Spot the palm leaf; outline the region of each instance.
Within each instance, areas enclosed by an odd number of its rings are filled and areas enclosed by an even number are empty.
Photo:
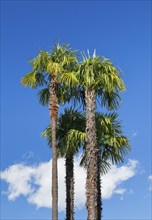
[[[79,82],[78,81],[74,72],[64,72],[66,73],[62,73],[61,78],[61,82],[67,86],[70,87],[76,87],[74,86],[78,85]]]
[[[33,88],[37,87],[36,86],[36,73],[35,72],[31,72],[27,74],[21,78],[21,82],[22,86],[26,87],[27,86]]]
[[[67,150],[71,145],[71,144],[75,146],[81,146],[85,143],[86,137],[86,133],[75,129],[71,129],[68,133],[66,138],[67,144]]]
[[[50,57],[49,53],[43,50],[39,50],[41,51],[37,54],[39,55],[33,59],[32,64],[32,69],[36,72],[40,71],[41,72],[46,72],[48,64],[50,61]]]
[[[42,137],[46,138],[49,146],[51,145],[52,137],[52,130],[50,124],[41,134]]]
[[[40,90],[38,94],[39,100],[40,103],[44,106],[48,106],[50,99],[49,88],[45,88],[41,90]]]

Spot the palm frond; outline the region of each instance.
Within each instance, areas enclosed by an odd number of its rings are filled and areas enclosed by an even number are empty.
[[[25,87],[27,86],[33,88],[37,88],[35,87],[39,86],[47,85],[47,82],[45,78],[46,77],[45,73],[44,76],[42,73],[38,72],[31,72],[25,75],[21,78],[21,85]]]
[[[49,88],[45,88],[41,90],[40,90],[38,94],[39,100],[40,103],[44,106],[48,106],[50,99]]]
[[[41,133],[41,136],[45,138],[46,138],[49,146],[51,146],[52,136],[52,129],[50,125]]]
[[[86,139],[86,133],[75,129],[71,129],[68,133],[66,138],[67,146],[67,150],[71,145],[72,144],[74,146],[81,146],[85,143]]]
[[[21,85],[25,87],[27,86],[33,88],[37,87],[36,86],[36,73],[35,72],[31,72],[25,75],[21,78]]]
[[[37,54],[39,55],[33,59],[32,65],[32,69],[36,72],[40,71],[41,72],[46,72],[47,70],[48,63],[50,62],[50,57],[49,53],[43,50],[39,50],[41,51]]]
[[[74,105],[74,109],[75,108],[79,106],[80,109],[82,107],[84,111],[85,107],[85,92],[83,88],[79,85],[75,87],[71,87],[69,90],[68,98],[67,100],[69,103],[70,101],[73,107]]]
[[[62,63],[53,62],[51,59],[48,63],[47,68],[48,69],[46,69],[49,74],[53,74],[51,73],[56,74],[61,74],[63,70]]]
[[[115,148],[111,147],[105,145],[104,149],[102,155],[101,153],[102,157],[101,155],[102,160],[106,161],[110,161],[108,162],[114,164],[116,163],[116,164],[124,162],[124,156],[120,155],[119,151],[118,153],[117,150]]]
[[[118,93],[114,92],[108,93],[110,92],[102,91],[99,89],[97,92],[97,98],[99,102],[101,105],[101,106],[105,107],[110,110],[117,109],[119,109],[117,108],[121,105],[122,101],[121,98]]]
[[[128,139],[124,136],[111,136],[110,138],[109,136],[107,140],[105,137],[104,143],[108,145],[113,147],[117,147],[118,149],[123,146],[126,146],[124,147],[128,150],[131,150]]]
[[[77,78],[76,77],[75,73],[73,72],[64,72],[66,73],[62,73],[61,78],[61,82],[67,86],[69,87],[73,87],[72,88],[76,86],[77,84],[78,86],[78,82],[79,83]]]
[[[96,85],[97,87],[101,87],[103,90],[104,91],[110,93],[108,94],[120,91],[121,92],[125,91],[125,86],[123,81],[121,77],[120,76],[121,73],[118,68],[115,67],[110,60],[105,59],[104,58],[102,62],[101,60],[101,63],[98,74],[96,78]]]
[[[69,44],[65,43],[65,44],[56,43],[55,42],[54,47],[51,54],[51,58],[53,62],[62,63],[64,67],[64,65],[69,65],[74,62],[77,62],[77,57],[76,52],[78,51],[71,49]]]
[[[111,166],[110,161],[109,163],[109,158],[101,157],[101,154],[98,159],[100,160],[98,161],[99,163],[100,168],[99,168],[101,175],[102,175],[106,174],[109,170]],[[87,168],[87,166],[86,153],[85,149],[81,157],[80,164],[81,167]]]

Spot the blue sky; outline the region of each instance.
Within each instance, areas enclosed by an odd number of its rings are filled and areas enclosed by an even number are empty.
[[[138,220],[142,219],[146,220],[152,218],[150,208],[151,199],[150,182],[148,178],[151,174],[151,81],[151,1],[143,1],[31,1],[1,1],[1,8],[1,107],[1,170],[3,174],[10,175],[11,167],[15,166],[15,173],[11,174],[16,176],[20,179],[20,171],[29,172],[29,168],[33,167],[32,172],[39,172],[38,167],[41,171],[41,164],[49,162],[51,158],[51,152],[42,138],[40,134],[49,123],[49,116],[48,109],[39,105],[37,98],[37,91],[23,88],[20,84],[20,78],[30,70],[30,66],[27,60],[37,55],[40,48],[49,50],[53,44],[54,40],[58,40],[70,43],[73,48],[80,50],[90,50],[97,49],[97,53],[111,59],[114,64],[122,69],[124,73],[123,78],[127,88],[126,93],[122,95],[123,103],[119,111],[121,121],[123,121],[125,133],[130,139],[132,147],[132,152],[127,156],[124,167],[129,176],[117,180],[118,187],[114,190],[111,185],[111,196],[106,198],[107,194],[105,192],[103,219],[127,219]],[[18,192],[18,197],[11,195],[14,186],[12,180],[5,176],[1,184],[1,219],[50,219],[51,214],[51,210],[44,207],[38,209],[36,203],[29,202],[29,197]],[[85,219],[86,213],[82,206],[76,209],[76,219]],[[115,177],[111,172],[110,176],[105,178],[105,183],[114,180],[107,179]],[[64,220],[64,212],[59,212],[59,218]],[[127,189],[123,194],[119,189]],[[15,200],[9,199],[10,194]],[[98,105],[98,110],[102,110]],[[4,192],[9,191],[8,195]],[[60,110],[63,111],[63,105]],[[135,166],[132,164],[136,161]],[[24,166],[19,168],[18,165]],[[128,162],[129,159],[132,163]]]

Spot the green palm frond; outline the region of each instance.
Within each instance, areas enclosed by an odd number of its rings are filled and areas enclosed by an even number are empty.
[[[69,109],[65,109],[64,114],[61,114],[58,120],[58,128],[59,126],[58,133],[58,140],[61,142],[60,140],[63,140],[64,137],[65,144],[65,146],[67,142],[67,138],[68,132],[72,129],[77,129],[75,130],[85,131],[85,119],[84,114],[78,111],[74,110],[71,108]]]
[[[108,154],[108,158],[110,162],[110,163],[115,164],[123,163],[124,161],[124,157],[120,156],[119,154],[114,151],[110,152],[112,153],[109,152]]]
[[[44,106],[48,106],[50,99],[49,88],[45,88],[41,90],[40,90],[38,94],[39,100],[40,103]]]
[[[109,170],[111,166],[111,163],[109,161],[109,157],[101,157],[101,156],[97,159],[99,159],[98,163],[99,162],[100,169],[99,167],[100,171],[101,175],[102,175],[106,174]],[[80,166],[86,168],[87,166],[86,156],[86,152],[84,149],[84,152],[81,157],[80,164]]]
[[[61,77],[61,82],[67,86],[69,87],[73,87],[72,88],[76,86],[76,84],[77,86],[79,82],[78,81],[74,72],[66,72],[62,74]]]
[[[96,81],[95,88],[97,85],[97,89],[99,88],[103,90],[105,92],[110,94],[111,93],[116,93],[120,91],[121,92],[125,91],[125,86],[123,81],[121,77],[120,78],[121,72],[121,71],[113,65],[111,61],[106,59],[103,59],[101,62],[100,67],[98,69],[98,74],[96,76]]]
[[[113,163],[120,163],[124,161],[124,157],[129,153],[127,152],[131,150],[131,145],[130,147],[129,140],[124,136],[116,136],[114,137],[105,137],[105,139],[102,144],[103,147],[104,145],[104,149],[102,146],[102,158],[110,160]]]
[[[45,79],[45,75],[44,75],[39,72],[31,72],[25,75],[21,78],[21,85],[25,87],[27,86],[32,88],[36,88],[38,86],[42,86],[47,84],[47,81]]]
[[[77,73],[77,77],[80,83],[85,87],[90,87],[90,86],[94,87],[96,81],[96,77],[98,70],[98,68],[101,62],[100,59],[101,58],[97,56],[93,57],[89,57],[89,59],[85,53],[83,53],[83,61],[80,65],[79,71]]]
[[[51,146],[52,136],[52,130],[50,124],[41,134],[42,137],[46,138],[47,141],[49,146]]]
[[[51,58],[53,62],[62,63],[64,67],[64,65],[69,65],[74,62],[77,62],[77,57],[76,52],[77,52],[76,50],[72,50],[70,47],[70,45],[66,43],[64,44],[57,43],[55,42],[53,50],[51,54]]]
[[[70,87],[70,88],[69,90],[69,85],[67,89],[68,89],[68,95],[67,99],[66,99],[68,103],[70,102],[73,107],[74,105],[74,108],[79,108],[79,110],[82,106],[83,110],[85,110],[85,92],[83,88],[79,85],[78,85],[74,87]]]
[[[65,53],[63,60],[63,66],[66,67],[71,66],[72,64],[76,64],[74,65],[78,64],[76,53],[78,51],[72,51],[71,49]]]
[[[69,109],[65,109],[64,114],[61,114],[58,120],[57,125],[57,143],[58,155],[64,157],[62,156],[66,156],[67,152],[68,154],[71,153],[75,154],[78,150],[81,144],[79,140],[80,139],[76,140],[76,134],[74,134],[74,129],[78,131],[85,131],[85,119],[84,114],[71,108]],[[51,145],[51,126],[49,126],[42,132],[42,136],[46,138],[49,145]],[[79,135],[79,139],[81,136],[81,141],[83,137],[83,134]]]
[[[107,118],[109,118],[110,122],[110,124],[109,128],[110,126],[110,131],[109,131],[111,135],[117,135],[115,136],[122,135],[123,133],[123,129],[122,131],[123,127],[122,123],[119,119],[118,121],[118,113],[112,112],[114,113],[105,114],[106,119]]]
[[[62,84],[59,84],[57,89],[57,93],[58,101],[60,104],[65,104],[65,101],[66,103],[69,99],[69,92],[68,88],[65,88],[67,87],[62,85]]]
[[[87,54],[83,52],[81,53],[83,61],[80,64],[79,69],[76,74],[77,80],[78,78],[79,83],[84,89],[90,87],[90,88],[95,89],[98,99],[98,101],[100,97],[100,104],[103,106],[108,108],[109,110],[116,109],[120,106],[121,102],[121,97],[120,99],[119,92],[125,91],[125,86],[121,76],[122,71],[115,67],[110,60],[106,58],[102,58],[96,55],[96,51],[91,58],[89,51],[88,54]]]
[[[104,158],[100,158],[100,171],[101,175],[104,175],[110,170],[111,166],[110,161],[109,163],[106,159],[105,161]]]
[[[117,118],[117,114],[115,113],[106,114],[100,113],[96,113],[96,121],[97,131],[98,137],[96,138],[100,139],[106,136],[106,137],[110,137],[111,135],[115,136],[113,135],[120,134],[122,132],[122,128],[120,124],[120,123]]]
[[[110,165],[111,163],[113,164],[117,163],[116,164],[124,162],[124,155],[121,155],[120,152],[117,151],[117,148],[114,148],[110,146],[106,145],[102,148],[102,152],[101,156],[102,160],[107,161],[109,161]]]
[[[21,78],[21,85],[25,87],[27,86],[33,88],[37,87],[36,86],[36,73],[35,72],[31,72],[27,74]]]
[[[67,150],[71,145],[71,144],[75,146],[83,146],[85,143],[86,137],[86,133],[75,129],[71,129],[68,133],[66,138],[67,144]]]
[[[105,107],[110,110],[117,109],[118,109],[118,108],[122,103],[122,101],[120,95],[118,93],[114,92],[109,93],[109,92],[99,90],[97,93],[97,97],[98,101],[101,105],[101,106]]]
[[[49,53],[43,50],[39,50],[41,51],[37,54],[39,55],[33,59],[32,64],[32,69],[36,72],[40,71],[41,72],[46,72],[48,64],[50,61],[50,57]]]
[[[116,113],[102,114],[104,113],[96,113],[96,117],[97,135],[97,142],[98,148],[100,152],[100,156],[101,170],[102,174],[106,173],[106,168],[107,170],[110,168],[110,164],[113,163],[120,163],[124,161],[124,158],[128,153],[131,149],[131,147],[129,141],[127,137],[123,135],[122,124],[118,119],[118,114]],[[82,158],[81,164],[86,165],[85,156],[85,152]],[[79,136],[75,137],[79,139]]]
[[[49,74],[53,74],[51,73],[56,74],[61,74],[63,71],[62,63],[52,62],[54,61],[50,60],[47,66],[47,69],[46,69]]]

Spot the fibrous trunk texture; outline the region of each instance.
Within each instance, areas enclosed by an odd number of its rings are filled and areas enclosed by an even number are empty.
[[[100,160],[101,154],[100,156],[100,151],[98,151],[97,168],[98,167],[97,177],[97,181],[98,193],[98,218],[96,219],[101,220],[102,216],[102,207],[101,192],[101,173],[100,175],[101,171],[100,164]]]
[[[56,139],[56,131],[58,112],[58,106],[57,89],[57,85],[56,78],[54,77],[52,77],[50,84],[50,115],[52,130],[52,220],[58,220],[58,180],[57,163],[57,156]]]
[[[66,157],[66,165],[65,163],[66,167],[66,220],[74,220],[74,167],[73,156],[69,157]]]
[[[95,100],[95,90],[91,88],[87,89],[86,89],[85,93],[86,111],[86,152],[87,166],[87,170],[86,189],[86,197],[87,201],[86,202],[86,206],[88,213],[88,220],[98,220],[98,190],[97,179],[98,165],[97,167],[98,151],[96,141],[96,132],[95,113],[95,107],[96,109]]]

